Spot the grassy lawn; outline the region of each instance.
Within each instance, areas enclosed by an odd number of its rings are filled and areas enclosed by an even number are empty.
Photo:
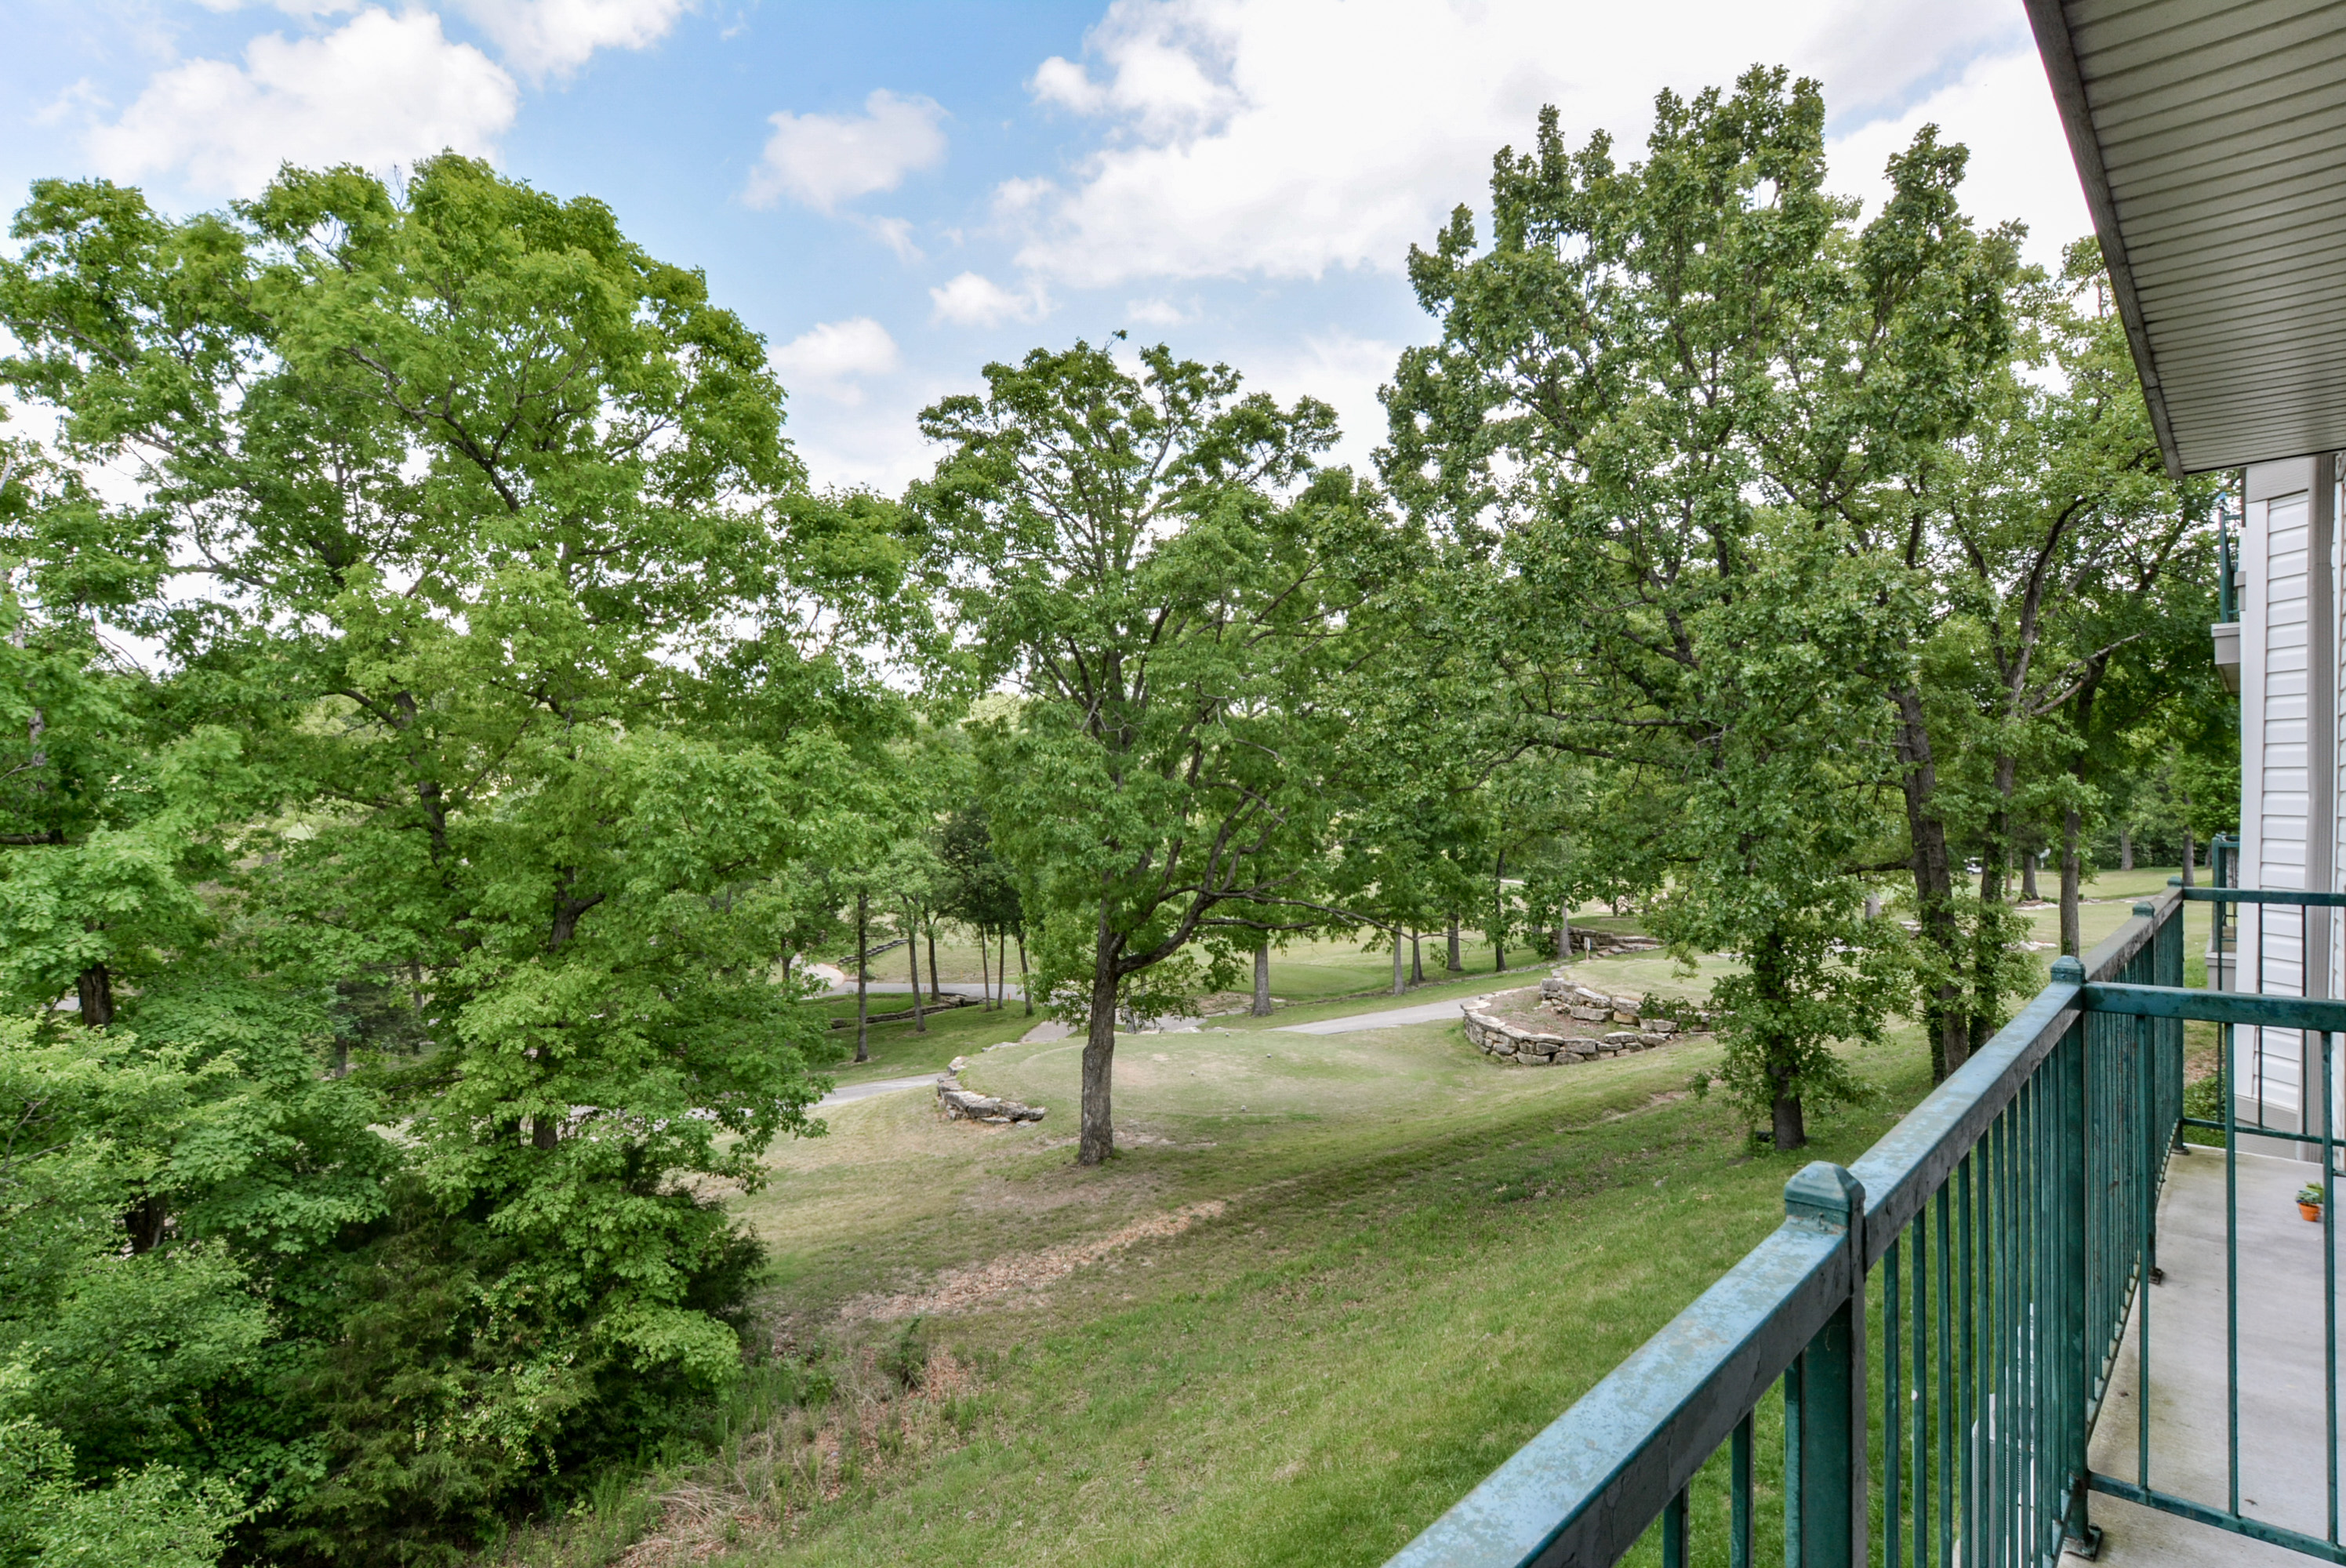
[[[894,1470],[878,1460],[858,1482],[719,1561],[740,1563],[1377,1563],[1671,1316],[1781,1217],[1781,1183],[1801,1158],[1853,1158],[1922,1088],[1920,1048],[1906,1039],[1863,1063],[1886,1089],[1879,1104],[1826,1120],[1810,1155],[1751,1157],[1731,1113],[1681,1093],[1707,1043],[1576,1069],[1502,1069],[1484,1064],[1448,1023],[1336,1036],[1202,1033],[1122,1042],[1117,1088],[1125,1156],[1104,1171],[1078,1171],[1068,1160],[1076,1053],[1067,1043],[1005,1048],[971,1068],[973,1084],[1053,1107],[1033,1130],[941,1125],[920,1095],[889,1095],[833,1113],[831,1136],[782,1153],[776,1184],[747,1210],[779,1248],[777,1291],[794,1340],[818,1338],[859,1297],[933,1289],[942,1272],[1012,1261],[1001,1291],[924,1318],[923,1331],[973,1373],[955,1439]],[[1187,1212],[1187,1229],[1117,1250],[1035,1290],[1018,1285],[1015,1260]]]
[[[1800,1156],[1752,1156],[1731,1112],[1683,1094],[1689,1074],[1714,1058],[1707,1041],[1585,1068],[1499,1068],[1480,1058],[1452,1023],[1328,1036],[1268,1033],[1233,1027],[1119,1041],[1117,1162],[1088,1172],[1071,1163],[1077,1050],[1070,1042],[1004,1045],[971,1065],[971,1084],[1051,1107],[1040,1125],[995,1128],[942,1123],[917,1090],[833,1107],[827,1135],[776,1152],[773,1184],[742,1207],[775,1251],[770,1332],[795,1355],[817,1347],[838,1380],[831,1427],[810,1423],[789,1443],[750,1432],[672,1492],[668,1521],[630,1563],[717,1549],[715,1563],[1375,1563],[1390,1553],[1649,1334],[1779,1220],[1784,1177],[1806,1157],[1853,1158],[1923,1087],[1920,1048],[1906,1037],[1861,1064],[1884,1089],[1877,1103],[1821,1120],[1817,1145]],[[937,1391],[871,1392],[871,1369],[906,1343],[909,1313]],[[549,1538],[521,1555],[526,1561],[596,1561],[556,1553]],[[795,1463],[803,1483],[792,1492],[770,1479]]]
[[[1120,1158],[1096,1171],[1072,1164],[1080,1043],[1015,1044],[1028,1019],[970,1008],[873,1031],[874,1062],[841,1078],[900,1076],[969,1054],[968,1084],[1050,1108],[1039,1125],[944,1124],[917,1089],[831,1107],[826,1135],[776,1150],[770,1186],[740,1203],[774,1255],[764,1329],[786,1387],[828,1397],[770,1404],[724,1426],[715,1460],[679,1460],[632,1502],[606,1499],[602,1526],[572,1523],[515,1543],[510,1562],[602,1563],[637,1537],[628,1564],[1046,1563],[1380,1563],[1651,1334],[1780,1221],[1783,1181],[1807,1158],[1851,1161],[1928,1088],[1924,1054],[1912,1029],[1854,1058],[1874,1097],[1812,1120],[1813,1145],[1796,1156],[1753,1151],[1730,1108],[1685,1093],[1690,1074],[1717,1059],[1708,1040],[1579,1068],[1501,1068],[1478,1056],[1453,1022],[1324,1036],[1278,1033],[1277,1025],[1387,1004],[1372,997],[1119,1040],[1116,1087]],[[1604,990],[1702,991],[1661,958],[1584,961],[1574,972]],[[2089,887],[2085,935],[2099,941],[2169,873],[2150,870]],[[1374,985],[1390,963],[1325,944],[1291,968]],[[1488,972],[1413,991],[1409,1002],[1465,997],[1492,987]]]
[[[975,1054],[989,1046],[1017,1039],[1043,1019],[1025,1016],[1023,1006],[1015,1001],[1005,1008],[987,1012],[974,1004],[950,1009],[926,1017],[926,1033],[917,1032],[912,1021],[872,1025],[868,1033],[872,1060],[863,1065],[852,1063],[855,1036],[852,1027],[831,1031],[830,1041],[840,1054],[838,1064],[826,1072],[840,1085],[943,1070],[954,1056]],[[909,1006],[909,996],[873,997],[873,1012]],[[836,1016],[842,1014],[841,1003],[811,1004]],[[855,1004],[851,997],[844,1004],[843,1015],[852,1021]]]

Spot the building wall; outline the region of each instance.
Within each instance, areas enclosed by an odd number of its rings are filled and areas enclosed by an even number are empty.
[[[2339,881],[2340,804],[2346,795],[2338,743],[2346,685],[2340,677],[2341,595],[2333,465],[2327,457],[2260,464],[2248,470],[2242,557],[2242,863],[2247,886],[2337,891]],[[2320,996],[2340,994],[2341,926],[2330,911],[2241,905],[2239,984],[2241,989]],[[2237,1112],[2243,1121],[2300,1130],[2301,1084],[2319,1080],[2320,1060],[2298,1031],[2240,1031]]]

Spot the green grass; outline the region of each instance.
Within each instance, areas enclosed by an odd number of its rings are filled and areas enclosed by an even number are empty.
[[[1928,1088],[1925,1055],[1913,1030],[1852,1055],[1874,1098],[1812,1120],[1812,1147],[1794,1156],[1752,1152],[1730,1107],[1684,1092],[1717,1048],[1703,1039],[1622,1060],[1563,1069],[1497,1067],[1471,1049],[1454,1023],[1319,1037],[1276,1033],[1278,1024],[1390,1004],[1375,996],[1118,1041],[1115,1101],[1121,1156],[1100,1170],[1073,1165],[1078,1043],[1014,1044],[1027,1018],[969,1009],[872,1031],[874,1062],[842,1078],[898,1076],[968,1054],[970,1085],[1050,1107],[1039,1125],[945,1125],[918,1090],[832,1107],[826,1135],[776,1150],[770,1185],[740,1205],[772,1250],[768,1331],[847,1393],[763,1439],[664,1477],[675,1561],[707,1548],[716,1563],[1372,1563],[1382,1560],[1600,1378],[1779,1223],[1783,1181],[1805,1159],[1853,1160]],[[920,1296],[954,1279],[1001,1284],[945,1309],[926,1302],[917,1330],[952,1377],[925,1396],[901,1392],[872,1372],[909,1338],[902,1321],[871,1322],[862,1308],[896,1292]],[[1574,971],[1604,990],[1702,991],[1663,958],[1586,962]],[[598,1563],[650,1521],[639,1502],[624,1528],[538,1537],[526,1562]],[[2150,870],[2089,886],[2085,934],[2098,942],[2168,874]],[[1322,950],[1290,962],[1363,991],[1390,977],[1389,957]],[[1191,1223],[1051,1273],[1037,1260],[1183,1213]],[[1405,1002],[1462,998],[1493,987],[1488,972],[1413,990]]]
[[[925,1033],[915,1030],[913,1021],[872,1025],[868,1033],[872,1061],[860,1064],[852,1062],[855,1035],[852,1027],[831,1030],[828,1039],[839,1054],[837,1064],[826,1070],[827,1075],[842,1084],[941,1070],[955,1056],[973,1054],[1005,1041],[1014,1041],[1043,1021],[1040,1014],[1028,1018],[1015,1001],[1004,1009],[987,1011],[972,1004],[928,1015]],[[889,997],[887,1010],[909,1003],[909,997]],[[811,1004],[837,1016],[841,1011],[836,1003]],[[855,1006],[851,998],[845,1005],[843,1016],[852,1019]],[[881,999],[874,997],[873,1011],[882,1011]]]
[[[796,1541],[744,1542],[732,1563],[1375,1563],[1390,1553],[1586,1389],[1776,1224],[1793,1157],[1751,1157],[1729,1110],[1682,1096],[1686,1077],[1712,1050],[1701,1043],[1589,1068],[1504,1069],[1487,1064],[1446,1023],[1344,1036],[1261,1036],[1150,1035],[1120,1043],[1117,1095],[1127,1153],[1105,1171],[1073,1167],[1063,1125],[997,1130],[940,1125],[916,1097],[888,1096],[834,1114],[832,1137],[784,1152],[776,1186],[748,1211],[781,1246],[779,1295],[810,1329],[859,1295],[921,1283],[939,1269],[1030,1252],[1203,1201],[1225,1204],[1219,1215],[1071,1274],[1037,1299],[1013,1296],[927,1327],[982,1373],[965,1439],[895,1474],[879,1474],[801,1521]],[[1921,1087],[1919,1048],[1907,1039],[1863,1063],[1890,1086],[1881,1104],[1823,1121],[1810,1157],[1853,1158]],[[971,1069],[974,1084],[1071,1111],[1075,1053],[1063,1045],[1006,1047]]]

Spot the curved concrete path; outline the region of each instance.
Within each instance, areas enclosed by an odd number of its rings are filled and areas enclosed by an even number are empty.
[[[1454,999],[1283,1026],[1275,1026],[1271,1032],[1288,1032],[1312,1034],[1331,1034],[1439,1022],[1462,1017],[1463,1000]]]
[[[943,1077],[943,1074],[933,1073],[918,1076],[862,1082],[836,1088],[818,1101],[814,1108],[819,1109],[909,1088],[933,1086]]]

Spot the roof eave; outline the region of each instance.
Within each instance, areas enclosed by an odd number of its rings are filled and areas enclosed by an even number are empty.
[[[2024,0],[2081,180],[2115,297],[2137,371],[2151,423],[2168,473],[2179,481],[2186,472],[2172,430],[2157,366],[2150,344],[2089,104],[2085,92],[2075,47],[2062,0]]]

